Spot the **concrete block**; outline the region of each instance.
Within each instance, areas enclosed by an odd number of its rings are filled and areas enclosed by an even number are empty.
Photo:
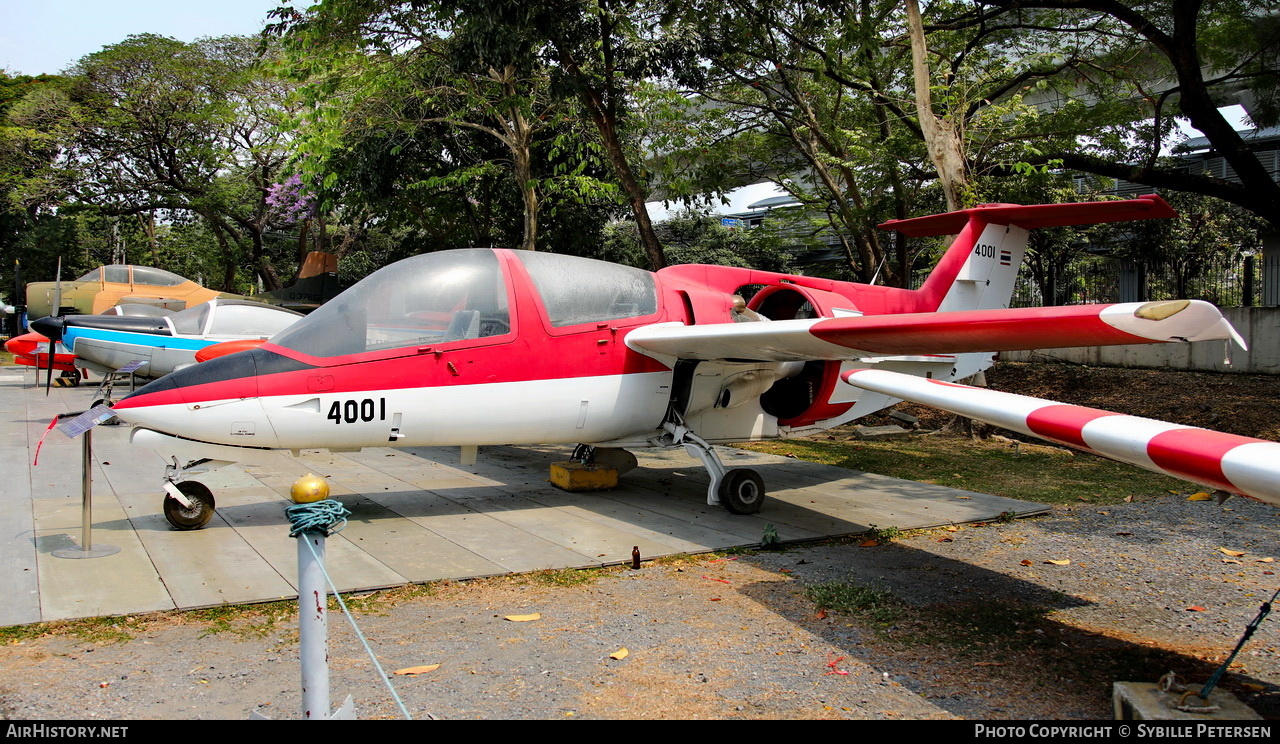
[[[553,462],[550,467],[550,479],[553,485],[563,490],[572,492],[606,490],[615,488],[618,484],[618,472],[616,468],[596,463],[589,464],[576,461]]]
[[[1113,707],[1116,720],[1181,721],[1220,721],[1263,720],[1256,712],[1242,703],[1227,691],[1217,688],[1210,693],[1209,704],[1216,709],[1211,712],[1198,713],[1179,710],[1184,692],[1165,692],[1158,683],[1116,682],[1113,686]],[[1185,701],[1190,705],[1195,706],[1205,704],[1197,695],[1189,695]]]

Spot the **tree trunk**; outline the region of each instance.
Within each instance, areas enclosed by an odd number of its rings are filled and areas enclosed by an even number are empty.
[[[917,0],[906,0],[918,118],[930,158],[938,172],[939,181],[944,193],[949,212],[963,208],[964,200],[963,196],[967,183],[962,139],[956,120],[948,116],[939,117],[933,110],[930,86],[930,73],[922,21]]]

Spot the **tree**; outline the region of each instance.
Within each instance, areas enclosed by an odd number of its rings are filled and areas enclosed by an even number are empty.
[[[434,134],[443,125],[490,138],[505,151],[478,161],[448,155],[439,162],[453,161],[454,168],[442,167],[412,186],[418,190],[463,193],[476,178],[486,179],[497,167],[507,171],[522,200],[522,249],[537,249],[539,214],[549,193],[574,201],[610,195],[611,187],[586,173],[592,159],[588,142],[564,125],[574,119],[571,103],[550,93],[550,74],[543,64],[521,67],[460,60],[452,17],[428,12],[392,14],[372,6],[333,2],[316,7],[308,15],[291,15],[282,28],[293,74],[303,81],[301,90],[307,106],[300,144],[302,168],[307,171],[311,188],[333,194],[339,163],[352,164],[347,155],[363,141],[399,137],[392,154],[402,152],[417,135],[428,135],[435,141],[470,139],[467,135]],[[577,149],[575,167],[556,170],[541,146],[554,138],[558,149]],[[487,229],[473,229],[481,243]]]
[[[43,96],[28,96],[14,107],[11,118],[55,139],[62,153],[56,162],[25,186],[23,197],[29,203],[93,205],[108,215],[136,217],[149,226],[156,216],[196,215],[207,224],[223,255],[222,287],[233,290],[241,262],[248,262],[269,289],[282,285],[265,238],[272,219],[265,199],[285,158],[285,133],[280,127],[287,88],[262,68],[256,41],[246,38],[208,39],[189,44],[154,35],[139,35],[85,57],[72,67],[63,85]]]
[[[550,73],[550,90],[563,92],[574,100],[595,129],[607,160],[636,222],[651,269],[665,265],[665,257],[647,214],[648,191],[637,155],[638,133],[629,128],[630,94],[639,80],[674,69],[695,70],[689,37],[664,28],[661,4],[631,0],[556,0],[534,3],[511,0],[455,0],[451,2],[418,0],[325,0],[305,15],[288,12],[277,13],[282,22],[275,29],[286,34],[321,22],[329,33],[360,35],[390,44],[413,43],[407,30],[424,18],[447,25],[453,49],[455,71],[515,70],[521,76],[541,67]]]
[[[976,181],[1026,160],[1031,138],[1045,136],[1027,125],[1037,114],[1007,89],[1009,61],[1001,49],[968,44],[961,34],[916,34],[912,45],[909,19],[899,3],[879,0],[803,3],[786,0],[705,0],[688,12],[704,19],[713,61],[708,85],[689,92],[705,105],[684,105],[692,120],[707,120],[706,135],[681,146],[678,126],[669,170],[701,172],[691,179],[674,179],[687,194],[707,184],[701,173],[758,173],[777,182],[827,216],[832,233],[845,243],[850,267],[866,282],[878,274],[906,287],[912,272],[908,247],[899,235],[891,238],[874,227],[887,218],[904,218],[921,209],[958,208],[971,205]],[[896,266],[884,260],[892,238]],[[927,166],[931,150],[942,156],[932,169]]]
[[[1280,230],[1280,185],[1268,173],[1257,155],[1218,109],[1237,91],[1254,98],[1253,119],[1260,127],[1280,122],[1280,25],[1274,17],[1274,3],[1263,0],[1134,0],[1124,3],[1107,0],[984,0],[967,10],[947,6],[931,28],[943,31],[965,31],[977,42],[1018,39],[1019,47],[1063,50],[1051,63],[1027,66],[1022,79],[1035,75],[1052,82],[1064,102],[1052,117],[1092,140],[1042,152],[1040,163],[1055,160],[1072,169],[1161,188],[1211,196],[1241,206]],[[1177,162],[1160,156],[1172,138],[1174,115],[1185,116],[1234,170],[1236,180],[1189,172]],[[1145,121],[1136,133],[1133,125]]]
[[[677,214],[655,226],[673,265],[691,263],[735,266],[787,273],[794,269],[779,237],[775,232],[764,228],[732,228],[722,225],[718,217],[709,213],[687,210]],[[645,257],[634,224],[615,222],[606,228],[604,244],[598,257],[620,263],[643,266]]]

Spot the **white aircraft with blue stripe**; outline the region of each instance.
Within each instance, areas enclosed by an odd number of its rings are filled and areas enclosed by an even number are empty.
[[[303,317],[300,313],[279,307],[245,300],[216,299],[168,316],[152,317],[87,315],[44,318],[32,323],[32,327],[51,338],[58,338],[76,357],[77,366],[103,373],[113,372],[133,362],[146,362],[135,372],[140,377],[159,378],[181,367],[196,363],[195,353],[208,346],[227,341],[270,338]]]

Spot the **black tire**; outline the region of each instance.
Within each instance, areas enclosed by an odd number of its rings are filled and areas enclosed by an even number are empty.
[[[176,484],[177,489],[193,503],[191,508],[184,507],[180,502],[167,494],[164,499],[163,511],[167,520],[175,529],[184,531],[202,528],[211,520],[215,512],[215,501],[210,489],[197,481],[184,481]]]
[[[765,489],[763,480],[756,471],[749,469],[733,469],[728,472],[719,489],[719,496],[724,507],[733,514],[753,514],[759,512],[765,499]]]

